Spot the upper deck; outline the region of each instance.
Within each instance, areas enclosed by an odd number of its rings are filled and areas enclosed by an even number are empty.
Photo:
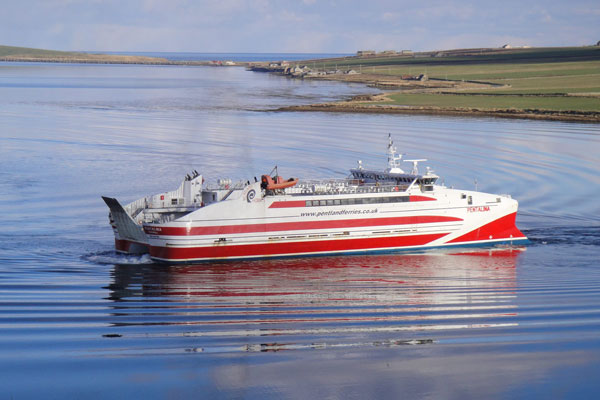
[[[294,196],[305,195],[332,195],[355,194],[378,193],[395,193],[406,192],[412,188],[418,187],[423,191],[433,191],[433,185],[429,179],[423,179],[420,177],[415,177],[410,181],[403,181],[400,183],[390,181],[364,182],[364,180],[351,178],[345,179],[300,180],[294,187],[285,189],[285,191],[273,191],[265,195],[285,194]]]
[[[280,196],[325,196],[329,198],[339,196],[340,201],[351,196],[345,195],[359,195],[355,198],[372,199],[400,201],[401,194],[415,194],[416,191],[432,193],[439,177],[428,168],[425,174],[419,174],[418,163],[425,160],[403,160],[412,162],[412,170],[406,173],[398,166],[403,156],[398,154],[390,135],[388,147],[388,167],[384,170],[365,170],[359,160],[358,167],[350,170],[350,176],[342,179],[315,179],[299,180],[291,179],[287,182],[290,186],[273,189],[273,187],[263,183],[257,190],[263,191],[256,199]],[[176,190],[140,199],[125,206],[125,210],[136,222],[165,221],[174,219],[215,203],[242,198],[244,191],[249,191],[251,186],[257,185],[248,181],[241,181],[234,183],[229,179],[219,179],[216,183],[204,185],[204,179],[197,171],[193,171]],[[263,179],[280,182],[280,178],[264,175]],[[384,196],[385,192],[395,196]]]

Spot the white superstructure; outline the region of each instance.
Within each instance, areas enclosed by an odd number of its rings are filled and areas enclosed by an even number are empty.
[[[123,252],[149,252],[153,260],[168,262],[191,262],[219,259],[294,256],[347,253],[384,252],[436,247],[486,245],[528,242],[515,224],[518,203],[509,196],[453,189],[437,184],[438,176],[428,169],[423,175],[418,172],[418,163],[426,160],[407,160],[413,163],[410,174],[400,168],[401,159],[390,137],[388,148],[388,167],[383,171],[365,169],[360,162],[347,179],[303,180],[284,180],[278,176],[263,175],[260,181],[233,183],[229,180],[219,180],[216,185],[205,185],[201,175],[196,172],[187,176],[179,189],[141,199],[122,207],[115,199],[104,198],[111,211],[110,215],[117,250]]]

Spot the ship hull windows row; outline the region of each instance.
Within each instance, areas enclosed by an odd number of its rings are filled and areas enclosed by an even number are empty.
[[[377,197],[355,198],[334,199],[322,200],[306,200],[306,207],[325,206],[353,205],[366,204],[398,203],[409,202],[409,196],[391,196],[387,197]]]

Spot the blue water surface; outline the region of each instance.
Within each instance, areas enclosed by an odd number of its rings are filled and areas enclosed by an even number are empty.
[[[484,118],[272,112],[280,106],[336,100],[377,91],[360,85],[296,80],[233,68],[0,63],[0,322],[0,393],[2,398],[340,398],[441,398],[445,399],[520,398],[596,398],[600,393],[600,201],[600,126],[590,124]],[[246,180],[270,171],[276,164],[283,175],[309,178],[344,177],[359,159],[372,168],[384,166],[388,132],[406,158],[424,157],[447,186],[511,195],[520,202],[517,224],[533,242],[528,246],[408,254],[287,259],[173,266],[152,264],[148,256],[117,256],[102,194],[125,201],[176,188],[183,177],[194,168],[211,180],[223,177]]]

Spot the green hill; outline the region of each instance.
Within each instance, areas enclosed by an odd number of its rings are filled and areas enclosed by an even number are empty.
[[[155,64],[162,64],[169,63],[166,59],[160,58],[137,56],[114,55],[102,54],[92,54],[80,52],[71,52],[40,49],[9,46],[0,45],[0,61],[29,61],[52,62],[96,63],[132,63]]]
[[[60,51],[39,49],[31,48],[8,46],[0,45],[0,57],[25,57],[44,58],[67,57],[84,57],[88,55],[84,53]]]

